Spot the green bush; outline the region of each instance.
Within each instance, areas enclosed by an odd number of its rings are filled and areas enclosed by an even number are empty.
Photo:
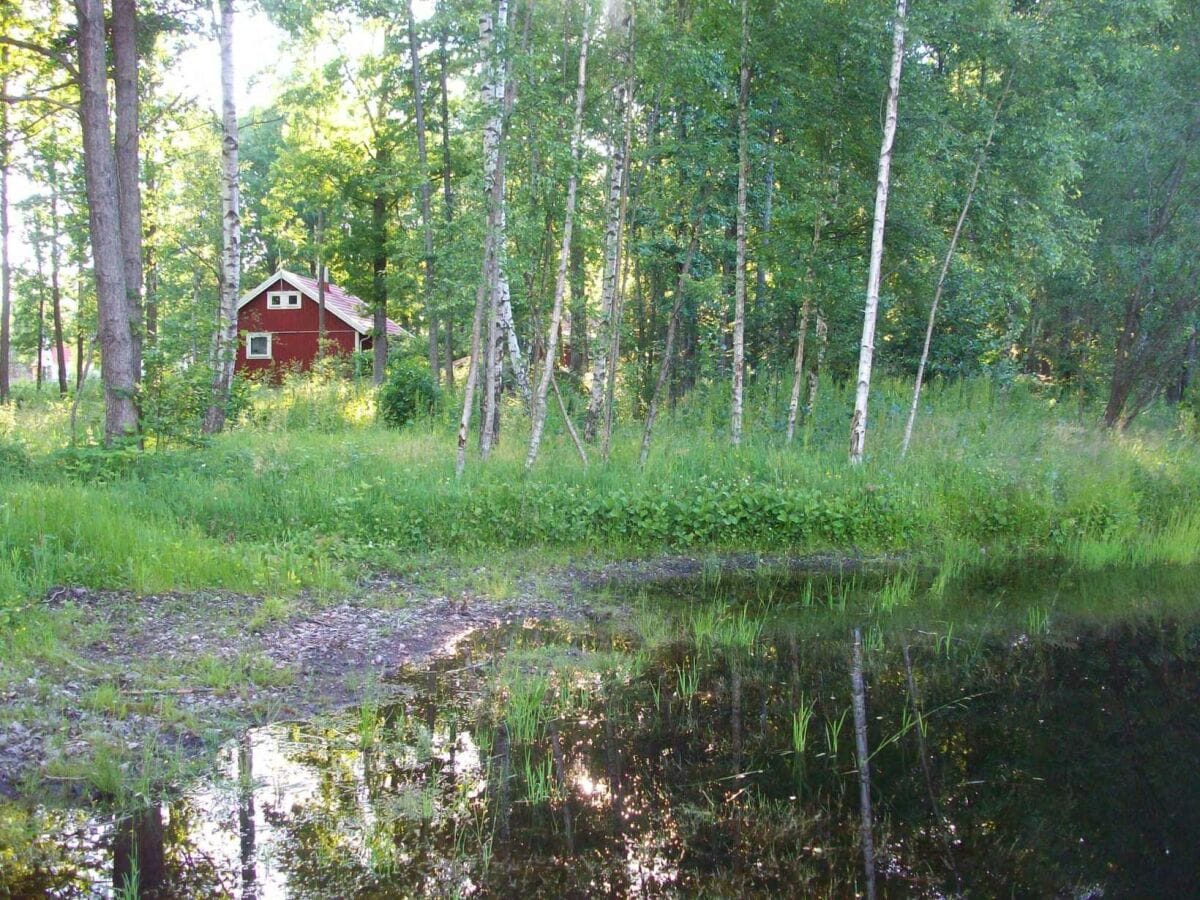
[[[440,402],[440,390],[433,380],[426,363],[422,360],[409,357],[393,361],[387,378],[380,389],[377,408],[380,419],[390,427],[400,428],[419,417],[433,414]]]

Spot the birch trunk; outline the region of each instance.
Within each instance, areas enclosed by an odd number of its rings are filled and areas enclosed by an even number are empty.
[[[411,0],[407,0],[406,5],[414,97],[414,112],[417,143],[424,258],[424,272],[423,285],[426,313],[429,325],[429,358],[431,373],[435,383],[440,383],[438,328],[435,307],[435,292],[431,198],[432,189],[430,180],[426,141],[422,76],[418,41]]]
[[[388,293],[386,280],[388,259],[387,252],[387,197],[378,193],[372,201],[372,222],[375,244],[375,252],[373,260],[373,290],[374,294],[372,360],[373,383],[378,386],[382,383],[385,377],[388,357],[387,310]],[[381,174],[386,172],[390,159],[390,151],[384,146],[378,146],[376,153],[376,164]]]
[[[628,147],[624,139],[629,127],[632,81],[632,48],[633,20],[631,8],[627,6],[623,12],[624,40],[619,56],[624,76],[617,89],[616,107],[622,126],[621,139],[614,138],[611,159],[604,242],[604,263],[600,315],[596,333],[593,375],[584,431],[585,441],[595,441],[603,404],[609,366],[617,363],[609,358],[612,341],[612,329],[621,327],[614,315],[619,276],[625,172],[628,160]]]
[[[500,44],[503,77],[501,87],[502,106],[501,149],[499,156],[498,177],[500,182],[499,233],[495,249],[497,260],[496,284],[498,289],[497,304],[497,336],[507,357],[514,380],[527,408],[531,402],[532,395],[512,311],[510,287],[507,270],[507,205],[505,193],[507,152],[506,147],[509,123],[515,102],[516,82],[511,73],[512,56],[505,39]],[[529,31],[534,0],[528,0],[521,47],[522,54],[528,53]],[[493,439],[499,439],[499,411],[500,369],[502,360],[497,358],[495,418]],[[502,36],[507,34],[508,2],[502,0],[503,23],[505,30]]]
[[[865,447],[869,395],[881,278],[881,272],[890,172],[897,121],[900,81],[905,41],[905,20],[907,0],[897,0],[894,27],[893,55],[889,79],[884,130],[879,162],[867,291],[856,388],[855,407],[851,425],[849,459],[852,464],[861,464]]]
[[[482,15],[480,21],[480,42],[488,62],[487,74],[482,89],[482,100],[491,113],[485,125],[483,137],[485,186],[488,192],[487,234],[485,238],[485,283],[487,300],[487,329],[480,439],[481,458],[487,459],[490,453],[497,425],[500,356],[499,337],[500,292],[507,286],[503,276],[504,211],[503,136],[503,99],[506,93],[506,73],[503,43],[508,14],[508,0],[499,0],[495,20],[490,10]]]
[[[799,404],[803,375],[806,339],[812,304],[812,287],[814,275],[815,256],[819,246],[823,221],[823,213],[818,210],[814,225],[812,242],[809,260],[805,275],[805,283],[794,363],[794,376],[790,396],[786,435],[786,442],[791,443],[794,437],[795,426],[798,418]]]
[[[136,380],[140,380],[142,364],[142,317],[141,294],[143,280],[142,257],[142,221],[139,162],[139,114],[136,0],[113,0],[111,23],[112,32],[115,115],[115,155],[118,205],[125,286],[133,344],[133,363]]]
[[[75,0],[78,26],[78,48],[84,166],[94,273],[97,294],[99,335],[105,396],[105,444],[138,433],[133,338],[125,286],[115,159],[109,125],[105,31],[103,9],[100,0]]]
[[[699,246],[700,235],[710,187],[709,185],[701,202],[699,212],[693,225],[693,233],[683,261],[667,326],[666,338],[657,379],[648,405],[640,452],[639,465],[644,467],[647,459],[653,430],[663,393],[669,380],[680,313],[684,300],[692,263]]]
[[[44,369],[45,329],[44,325],[45,307],[45,286],[44,273],[45,263],[43,251],[42,235],[39,228],[32,236],[31,244],[34,252],[38,289],[37,316],[37,333],[35,367],[35,380],[36,390],[40,393],[44,379]]]
[[[447,54],[447,37],[444,25],[439,34],[439,63],[442,169],[443,195],[445,222],[448,227],[454,222],[454,201],[452,189],[452,163],[450,147],[448,97]],[[447,387],[454,388],[454,362],[451,312],[447,309],[445,315],[444,327],[445,355],[445,379]]]
[[[743,419],[745,307],[746,301],[747,188],[749,164],[748,133],[748,98],[750,78],[749,55],[749,19],[748,0],[741,0],[741,56],[737,113],[738,127],[738,177],[736,227],[736,254],[731,421],[731,439],[734,447],[740,446],[742,439]]]
[[[863,855],[867,899],[873,900],[876,896],[875,854],[873,836],[873,821],[870,791],[869,751],[862,642],[860,629],[854,628],[852,634],[852,704],[855,733],[856,756],[860,789],[860,842]]]
[[[317,246],[316,273],[318,297],[318,357],[323,359],[326,352],[327,329],[325,287],[326,276],[324,264],[323,242],[324,232],[324,209],[318,209],[317,216],[315,240]]]
[[[585,11],[580,48],[574,116],[570,150],[571,157],[563,231],[557,269],[554,295],[547,337],[544,363],[532,406],[531,438],[525,465],[527,469],[532,467],[537,458],[547,413],[548,394],[556,366],[563,305],[572,246],[573,222],[577,199],[578,171],[582,140],[583,116],[586,91],[587,64],[590,39],[590,0],[585,0]]]
[[[465,469],[466,451],[474,402],[474,396],[479,374],[483,317],[488,290],[491,249],[491,228],[489,223],[485,240],[483,272],[477,291],[473,320],[469,361],[467,376],[464,388],[464,401],[457,438],[456,477],[460,477]]]
[[[60,230],[61,226],[58,211],[57,167],[52,163],[50,170],[50,207],[52,232],[51,255],[51,303],[53,338],[55,347],[60,395],[65,396],[68,392],[68,379],[65,355],[62,310],[62,296],[60,276],[60,266],[58,257]]]
[[[10,395],[11,319],[11,275],[9,237],[9,175],[11,144],[9,135],[8,102],[0,102],[0,404],[7,403]],[[0,94],[7,95],[8,48],[4,47],[0,54],[0,71],[4,74],[0,84]]]
[[[238,170],[239,138],[234,93],[233,44],[234,9],[232,0],[220,0],[221,23],[218,31],[222,90],[222,244],[219,322],[212,399],[204,419],[203,430],[205,434],[219,433],[224,427],[236,357],[237,341],[237,302],[240,289],[240,207]]]
[[[778,113],[778,98],[772,100],[771,119],[766,132],[766,145],[763,184],[763,201],[761,225],[760,256],[756,266],[756,279],[755,302],[760,309],[765,306],[767,295],[767,278],[768,272],[766,261],[769,256],[768,252],[773,216],[773,202],[775,174],[775,165],[773,148],[776,131],[775,120]]]
[[[815,364],[810,369],[808,376],[808,394],[805,406],[805,415],[806,421],[813,416],[820,383],[820,373],[823,365],[828,342],[828,334],[827,323],[822,309],[818,306],[816,326],[817,354]]]
[[[960,235],[974,197],[980,174],[985,163],[994,135],[999,116],[1010,89],[1012,76],[1011,72],[994,111],[984,145],[979,152],[964,201],[947,249],[939,275],[930,309],[922,352],[919,362],[910,409],[905,427],[901,451],[902,458],[907,455],[918,408],[923,379],[928,359],[937,312],[947,276]]]

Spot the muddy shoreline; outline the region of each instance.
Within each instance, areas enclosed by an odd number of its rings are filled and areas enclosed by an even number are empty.
[[[427,581],[380,573],[366,579],[349,595],[333,599],[303,595],[286,601],[215,591],[145,595],[71,587],[54,587],[40,603],[70,619],[69,652],[46,660],[26,679],[9,679],[0,697],[0,797],[59,795],[67,801],[97,793],[87,771],[102,754],[128,771],[155,757],[168,758],[167,773],[198,762],[245,727],[336,712],[361,701],[366,690],[387,693],[386,676],[404,666],[419,666],[453,650],[456,643],[476,630],[522,619],[579,618],[595,614],[588,595],[600,589],[696,578],[707,572],[737,573],[759,569],[843,572],[887,561],[832,555],[799,557],[744,555],[664,556],[641,560],[567,565],[541,573],[519,574],[502,599],[483,589],[432,591]]]

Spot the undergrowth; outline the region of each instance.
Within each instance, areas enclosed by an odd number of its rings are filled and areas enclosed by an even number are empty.
[[[454,478],[454,402],[397,434],[374,423],[371,389],[361,383],[296,379],[279,388],[255,386],[240,424],[205,447],[147,452],[55,445],[46,434],[64,434],[62,402],[18,407],[0,437],[6,467],[0,475],[0,600],[11,606],[61,583],[145,591],[214,587],[275,594],[337,586],[363,566],[395,566],[414,558],[535,548],[613,556],[696,550],[906,552],[956,571],[989,553],[1066,557],[1085,567],[1196,562],[1200,557],[1200,449],[1168,424],[1151,422],[1131,435],[1107,434],[1023,384],[1004,391],[985,381],[929,387],[910,457],[897,453],[906,385],[876,385],[865,465],[850,467],[845,454],[847,396],[827,385],[817,412],[790,446],[782,440],[783,391],[759,384],[743,448],[728,446],[724,391],[694,392],[659,426],[648,466],[637,467],[640,422],[627,414],[618,420],[611,460],[583,468],[555,416],[540,460],[531,474],[524,472],[525,419],[516,403],[506,406],[501,445],[486,464],[473,455],[463,478]]]

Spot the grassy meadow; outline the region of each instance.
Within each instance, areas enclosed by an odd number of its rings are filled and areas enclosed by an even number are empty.
[[[884,381],[874,391],[867,463],[857,468],[846,463],[848,395],[825,386],[818,410],[790,446],[783,441],[786,392],[759,387],[751,405],[746,441],[738,451],[728,446],[725,392],[696,393],[660,422],[646,469],[637,466],[640,421],[619,422],[608,463],[593,448],[591,466],[584,468],[553,411],[543,452],[531,474],[524,470],[527,421],[514,401],[508,409],[500,446],[486,464],[472,452],[464,477],[454,478],[455,397],[446,398],[441,414],[397,431],[375,424],[372,388],[348,381],[296,380],[278,389],[255,387],[236,428],[203,446],[170,445],[150,437],[147,452],[102,450],[88,443],[99,414],[98,396],[83,400],[71,446],[69,403],[26,395],[0,419],[0,604],[9,609],[62,584],[143,592],[220,588],[262,595],[344,588],[367,569],[410,570],[429,561],[472,561],[518,552],[524,560],[739,551],[912,555],[952,572],[990,555],[1064,558],[1087,567],[1195,562],[1200,553],[1200,447],[1179,414],[1164,408],[1125,435],[1101,431],[1091,413],[1020,384],[1005,390],[983,381],[932,386],[927,392],[911,453],[898,456],[907,387]]]

